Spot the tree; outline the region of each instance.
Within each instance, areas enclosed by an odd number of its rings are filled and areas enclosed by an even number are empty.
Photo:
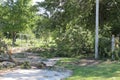
[[[45,11],[44,15],[48,16],[49,17],[51,21],[51,26],[54,28],[52,29],[57,28],[63,28],[65,31],[65,27],[67,24],[68,23],[72,20],[75,19],[77,20],[77,23],[75,24],[80,24],[85,22],[86,21],[82,19],[86,17],[90,14],[90,12],[92,9],[93,4],[93,0],[79,0],[81,1],[77,0],[58,0],[60,1],[52,0],[46,0],[43,2],[37,4],[44,9],[45,9]]]
[[[2,30],[3,28],[3,32],[9,32],[12,36],[12,43],[14,46],[16,38],[16,33],[17,33],[24,30],[29,27],[31,27],[35,25],[36,17],[35,19],[36,13],[35,13],[36,11],[34,6],[32,6],[31,1],[32,0],[6,0],[8,1],[4,1],[3,5],[2,5],[4,13],[3,15],[4,15],[2,18],[3,21],[0,21],[3,23]]]
[[[45,11],[45,13],[44,14],[40,14],[42,15],[44,19],[42,20],[47,20],[46,23],[40,23],[47,29],[49,29],[54,32],[54,38],[57,39],[55,38],[60,39],[57,41],[58,45],[60,45],[58,42],[59,42],[64,45],[70,45],[70,41],[69,43],[64,43],[64,41],[69,41],[72,39],[70,38],[63,40],[65,35],[71,36],[72,34],[78,35],[80,34],[77,32],[82,31],[81,32],[83,31],[79,29],[82,28],[84,33],[84,30],[90,32],[90,34],[94,40],[95,30],[95,8],[96,8],[95,4],[95,0],[46,0],[43,2],[38,3],[38,6],[43,8]],[[100,0],[99,16],[100,24],[99,30],[100,36],[100,41],[99,48],[101,48],[101,51],[99,51],[99,55],[107,55],[108,57],[108,52],[111,50],[108,50],[111,47],[106,44],[110,44],[110,39],[112,34],[116,35],[120,34],[120,25],[119,23],[120,19],[119,15],[120,11],[120,1],[118,0]],[[73,42],[75,42],[75,44],[79,44],[79,41],[77,41],[77,38],[83,39],[85,35],[81,36],[83,37],[79,36],[75,39],[73,39]],[[73,33],[72,32],[68,34],[69,30],[73,31]],[[76,25],[80,27],[76,30]],[[105,51],[104,47],[105,47],[108,46],[106,49],[107,51]],[[94,42],[92,39],[92,44],[94,44]],[[74,30],[75,30],[77,31],[75,34]],[[67,47],[70,49],[71,46]],[[80,48],[79,46],[76,47]],[[74,37],[73,35],[72,38]],[[87,43],[86,41],[85,43]],[[71,27],[68,27],[69,26]],[[72,44],[72,41],[71,42]],[[103,45],[104,44],[106,45]]]
[[[45,8],[45,13],[41,15],[46,17],[44,17],[44,20],[47,20],[47,24],[43,26],[47,29],[45,30],[49,29],[55,34],[53,35],[56,42],[57,46],[59,50],[58,52],[64,53],[68,53],[70,54],[66,54],[64,55],[69,55],[71,56],[77,54],[82,53],[84,47],[84,50],[91,51],[88,49],[90,49],[94,46],[93,45],[89,46],[91,43],[92,42],[93,44],[93,39],[90,38],[93,37],[91,32],[87,29],[86,28],[86,19],[85,19],[91,12],[93,5],[94,2],[91,0],[59,0],[60,1],[52,0],[45,0],[44,2],[38,3],[38,6],[43,8],[44,10]],[[87,37],[88,35],[92,37],[88,38]],[[74,52],[75,53],[71,55],[70,53],[71,53],[73,53],[74,50]],[[88,40],[92,41],[90,42],[86,41]],[[89,44],[84,44],[87,43]],[[60,52],[63,51],[65,52]],[[42,24],[44,24],[43,22]],[[87,48],[88,46],[89,48]]]

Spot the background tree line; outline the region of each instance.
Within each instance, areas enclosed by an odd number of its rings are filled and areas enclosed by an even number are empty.
[[[52,47],[54,49],[52,53],[54,53],[56,57],[57,56],[66,56],[68,57],[79,56],[83,54],[93,54],[92,56],[94,56],[94,46],[95,28],[95,0],[45,0],[42,2],[37,2],[37,4],[33,5],[32,4],[31,0],[9,0],[5,1],[1,1],[0,6],[0,13],[1,11],[0,18],[0,23],[1,33],[6,33],[7,31],[10,35],[11,34],[13,41],[13,45],[15,41],[15,34],[21,32],[31,31],[33,33],[30,33],[36,35],[36,38],[43,38],[47,41],[48,40],[49,42],[49,37],[52,37],[52,40],[54,40],[56,45],[52,46],[48,46],[48,47]],[[99,54],[100,58],[111,58],[112,54],[111,49],[111,36],[114,35],[119,38],[120,30],[120,2],[119,0],[100,0],[100,16],[99,14],[100,20],[99,39],[100,39],[99,43]],[[116,59],[120,58],[119,57],[119,46],[113,54],[117,54]],[[118,40],[117,44],[119,45],[119,41],[117,38],[116,42]],[[41,7],[44,11],[40,10]]]

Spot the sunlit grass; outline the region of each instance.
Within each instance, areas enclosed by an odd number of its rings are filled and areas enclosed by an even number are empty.
[[[77,61],[78,60],[74,58],[70,58],[66,59],[68,58],[65,58],[61,59],[60,63],[59,61],[57,65],[61,66],[65,66],[64,67],[72,70],[73,71],[73,75],[65,80],[120,80],[120,63],[118,62],[114,63],[116,62],[112,63],[102,62],[100,64],[91,66],[79,66],[76,64],[70,64]]]
[[[55,42],[53,39],[52,41],[50,37],[50,39],[48,38],[47,40],[43,39],[39,38],[41,39],[33,38],[35,39],[26,39],[28,40],[24,39],[21,39],[17,38],[15,43],[17,47],[32,47],[30,48],[42,47],[47,48],[51,46],[56,46]],[[5,38],[2,40],[6,42],[5,43],[9,45],[10,46],[12,46],[12,39],[9,39]]]

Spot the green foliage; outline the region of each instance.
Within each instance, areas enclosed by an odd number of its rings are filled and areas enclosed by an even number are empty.
[[[86,0],[88,1],[82,0],[81,1],[75,0],[67,0],[69,1],[61,0],[60,1],[54,0],[45,0],[44,2],[38,3],[38,6],[44,8],[46,10],[44,14],[41,15],[46,17],[45,18],[45,19],[48,18],[49,22],[48,20],[48,24],[45,25],[47,25],[53,30],[57,29],[55,28],[60,29],[62,29],[63,33],[65,31],[66,27],[67,24],[71,21],[76,19],[77,20],[77,24],[86,22],[87,21],[83,19],[89,15],[91,10],[92,10],[93,2],[95,1],[91,0]]]
[[[44,18],[47,19],[48,24],[45,25],[48,30],[47,26],[48,27],[51,27],[53,31],[54,34],[53,34],[55,41],[56,39],[57,49],[58,51],[55,53],[59,56],[73,56],[78,55],[81,53],[88,53],[94,52],[93,46],[94,48],[94,42],[95,18],[95,4],[94,0],[80,0],[82,1],[74,0],[70,0],[66,1],[62,0],[58,1],[54,0],[45,0],[44,2],[40,3],[38,3],[38,5],[46,10],[45,12],[46,13],[42,15],[46,17]],[[111,51],[111,39],[110,39],[112,34],[116,34],[115,35],[119,34],[119,22],[120,20],[119,15],[120,1],[116,0],[117,1],[111,0],[105,0],[107,1],[100,0],[100,16],[99,14],[100,20],[100,33],[99,54],[101,58],[107,58],[112,56]]]
[[[4,7],[6,10],[7,11],[2,10],[7,13],[6,14],[6,15],[3,16],[4,21],[4,25],[3,30],[6,32],[17,32],[25,29],[28,25],[30,17],[30,5],[29,4],[30,0],[24,0],[26,1],[20,0],[15,1],[13,0],[6,0],[8,1],[4,2]]]
[[[8,48],[6,43],[4,43],[6,42],[0,39],[0,53],[6,53],[4,52],[7,51]],[[2,54],[0,54],[0,55],[1,55]]]
[[[111,58],[112,57],[111,50],[111,39],[106,37],[101,37],[99,40],[99,52],[100,58]]]
[[[114,57],[115,60],[120,60],[120,37],[118,35],[115,39],[115,49],[112,53]]]
[[[120,49],[118,49],[113,52],[112,53],[114,56],[115,61],[116,60],[120,60]]]
[[[99,40],[99,57],[103,59],[109,59],[107,58],[112,59],[112,56],[115,56],[113,57],[114,59],[112,60],[120,60],[120,54],[119,41],[120,40],[115,37],[115,49],[112,53],[111,49],[111,45],[112,43],[110,38],[106,37],[101,37]]]
[[[77,56],[81,54],[81,53],[85,53],[88,54],[92,52],[93,50],[93,42],[94,40],[92,34],[89,30],[84,29],[81,27],[77,25],[68,24],[67,27],[66,32],[62,34],[59,38],[56,39],[56,41],[58,48],[57,47],[58,51],[57,53],[59,57],[60,56]]]
[[[89,29],[85,29],[86,25],[86,21],[85,19],[90,13],[92,9],[93,3],[94,3],[93,0],[83,1],[85,0],[79,1],[75,1],[71,0],[67,1],[61,0],[62,1],[50,0],[45,0],[44,2],[38,3],[38,5],[46,10],[44,14],[41,15],[45,17],[40,18],[44,21],[41,21],[40,23],[44,28],[43,27],[42,31],[48,32],[50,30],[51,35],[53,36],[56,42],[57,46],[57,51],[55,51],[56,56],[76,56],[81,54],[79,53],[84,53],[84,52],[89,54],[90,53],[94,51],[93,48],[93,40],[94,42],[93,37],[94,39],[93,34]],[[39,28],[41,29],[41,27]]]
[[[41,47],[49,47],[50,49],[50,42],[49,37],[52,37],[52,43],[55,39],[57,46],[57,48],[54,53],[58,56],[76,56],[81,54],[82,53],[88,54],[94,52],[93,46],[94,47],[95,19],[95,8],[96,8],[94,0],[45,0],[42,2],[38,2],[38,4],[37,5],[33,5],[31,4],[31,0],[7,0],[5,1],[0,1],[0,13],[1,11],[0,18],[0,33],[8,32],[12,37],[13,38],[13,42],[15,42],[16,36],[16,34],[20,32],[23,33],[28,34],[32,36],[31,38],[40,38],[40,40],[45,40],[44,41],[44,43],[41,41],[43,46]],[[111,41],[110,38],[112,34],[117,35],[120,33],[120,15],[119,17],[120,9],[120,1],[118,0],[100,0],[100,12],[99,10],[100,16],[99,14],[100,20],[100,25],[99,29],[100,35],[100,41],[99,45],[100,51],[99,53],[100,57],[111,57],[110,45]],[[39,11],[39,8],[43,8],[44,10],[43,14],[38,15],[36,12]],[[30,43],[37,44],[37,42],[30,41],[32,42]],[[53,46],[56,47],[56,45]]]
[[[34,27],[36,22],[34,22],[38,19],[36,15],[36,7],[32,6],[31,1],[32,0],[7,0],[2,2],[4,3],[0,5],[2,10],[1,13],[2,11],[0,22],[2,25],[0,25],[1,28],[2,26],[2,31],[5,32],[9,32],[9,34],[11,34],[13,41],[13,45],[15,44],[16,38],[16,34],[21,31],[25,30],[30,27],[31,28],[33,28]]]
[[[21,32],[19,35],[20,38],[20,34],[21,34],[24,39],[25,39],[25,37],[29,39],[31,39],[35,38],[35,34],[33,33],[32,28],[28,27],[30,28],[25,29],[27,30],[21,31]]]
[[[33,48],[26,50],[29,52],[38,53],[39,56],[46,58],[51,58],[56,57],[57,54],[56,53],[55,47],[48,48],[44,47],[40,48],[36,47],[38,48]]]

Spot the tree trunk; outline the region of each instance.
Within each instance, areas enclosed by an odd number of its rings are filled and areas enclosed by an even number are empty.
[[[12,46],[15,46],[16,38],[16,32],[12,32]]]
[[[7,60],[15,63],[17,62],[12,58],[12,55],[8,49],[8,45],[6,44],[5,43],[3,47],[6,49],[6,52],[9,57],[9,60]]]

